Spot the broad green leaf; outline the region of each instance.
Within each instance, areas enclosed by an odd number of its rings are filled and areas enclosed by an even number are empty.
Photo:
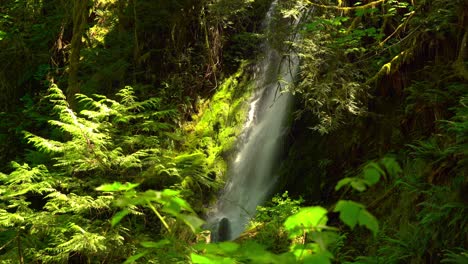
[[[402,172],[402,170],[400,166],[396,160],[392,157],[386,157],[382,159],[381,162],[387,171],[389,175],[389,177],[395,177]]]
[[[113,227],[119,223],[124,217],[130,213],[130,211],[126,209],[125,209],[121,211],[120,211],[113,216],[111,220],[111,226]]]
[[[336,192],[337,191],[343,187],[344,186],[348,184],[353,181],[353,178],[346,177],[346,178],[341,179],[337,184],[335,188]]]
[[[364,206],[358,203],[351,201],[343,200],[339,200],[334,210],[334,212],[339,212],[340,214],[339,216],[342,221],[353,229],[358,222],[358,220],[360,212],[364,207]]]
[[[219,253],[219,248],[218,244],[214,243],[208,243],[210,244],[203,243],[199,243],[194,245],[193,244],[193,248],[198,251],[204,251],[210,253]]]
[[[321,251],[323,251],[327,250],[328,246],[328,245],[332,245],[336,243],[338,241],[339,237],[338,233],[336,232],[326,231],[323,231],[319,232],[312,232],[308,234],[308,237],[316,243],[319,247]]]
[[[166,199],[163,198],[164,204],[163,211],[170,214],[175,215],[177,215],[181,213],[181,209],[179,205],[172,200],[174,199],[170,198],[169,200],[165,201]]]
[[[222,257],[211,255],[204,256],[193,253],[191,253],[191,257],[192,263],[199,264],[235,264],[236,262],[234,259],[226,257]]]
[[[9,34],[8,33],[1,30],[0,31],[0,40],[3,40],[5,38],[7,38],[5,37]]]
[[[238,250],[240,246],[236,243],[232,242],[221,242],[223,243],[219,243],[219,246],[223,252],[230,253],[234,252]]]
[[[171,197],[176,196],[181,192],[175,190],[169,189],[165,189],[162,191],[162,195],[165,196]]]
[[[371,230],[374,236],[378,233],[379,227],[377,219],[369,212],[367,210],[363,209],[360,214],[358,220],[360,225],[362,225]]]
[[[196,216],[194,215],[190,215],[182,214],[178,216],[175,216],[181,219],[191,228],[192,232],[196,233],[204,223],[204,221]]]
[[[223,243],[210,243],[208,244],[204,243],[195,244],[193,248],[198,251],[203,252],[205,256],[209,256],[224,255],[225,253],[221,247],[219,245]],[[212,257],[209,258],[212,259]]]
[[[378,164],[372,162],[366,166],[363,171],[363,178],[365,179],[369,186],[373,185],[379,182],[381,174],[382,175],[384,175],[384,172],[379,168]]]
[[[149,253],[149,251],[144,251],[140,253],[132,256],[127,259],[123,264],[128,264],[133,263],[139,259],[143,257]]]
[[[244,244],[243,242],[241,249],[239,249],[239,255],[240,255],[250,260],[250,261],[246,263],[257,263],[262,264],[260,263],[274,264],[279,263],[277,264],[282,264],[285,262],[279,262],[275,255],[266,250],[264,246],[258,243],[251,241],[247,240]]]
[[[340,219],[347,225],[352,229],[358,224],[364,226],[368,229],[375,235],[377,234],[378,230],[378,222],[376,218],[372,214],[366,210],[364,205],[357,203],[353,201],[344,200],[340,200],[335,207],[334,212],[340,212]]]
[[[191,257],[192,263],[199,264],[217,264],[214,261],[204,256],[193,253],[191,253]]]
[[[374,168],[370,168],[364,171],[364,178],[368,184],[370,186],[375,184],[379,182],[380,178],[380,173],[376,170]]]
[[[190,212],[194,212],[193,210],[187,202],[183,199],[179,197],[174,197],[173,196],[172,201],[175,203],[181,208],[182,208]]]
[[[149,241],[142,242],[140,243],[143,247],[148,248],[160,248],[164,246],[165,245],[170,244],[170,241],[166,239],[164,239],[157,242]]]
[[[307,256],[304,259],[303,263],[306,264],[329,264],[333,263],[330,261],[333,259],[333,255],[330,252],[326,251],[325,252],[321,252]]]
[[[302,234],[303,228],[308,230],[325,226],[328,220],[327,215],[327,210],[322,207],[314,206],[315,207],[310,207],[300,208],[299,212],[287,218],[284,224],[285,228],[289,233],[291,237],[294,237]]]
[[[360,178],[352,177],[348,177],[339,181],[335,188],[335,190],[339,190],[340,189],[344,186],[348,184],[354,189],[360,192],[365,191],[367,188],[366,181]]]
[[[353,178],[353,181],[351,181],[351,187],[356,190],[360,192],[361,192],[365,191],[367,187],[366,186],[365,182],[362,180],[357,178]]]
[[[123,184],[118,182],[114,182],[113,184],[105,184],[100,186],[96,188],[96,190],[106,192],[125,191],[131,190],[139,186],[139,184],[127,183]]]
[[[290,251],[294,254],[297,259],[301,259],[305,256],[312,254],[315,252],[316,253],[320,251],[320,248],[318,244],[316,243],[307,243],[305,244],[294,244],[291,246]]]

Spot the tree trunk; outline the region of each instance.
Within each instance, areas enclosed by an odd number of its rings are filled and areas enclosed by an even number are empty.
[[[73,34],[70,47],[69,64],[69,73],[67,94],[67,98],[71,108],[76,110],[75,94],[80,93],[80,85],[78,77],[79,64],[80,56],[80,52],[82,45],[82,37],[84,33],[87,21],[88,13],[88,0],[73,0],[73,9],[72,13],[73,17]]]

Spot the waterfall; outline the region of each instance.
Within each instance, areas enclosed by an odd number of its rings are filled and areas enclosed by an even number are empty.
[[[228,180],[216,204],[209,215],[207,221],[212,228],[212,241],[219,241],[235,239],[244,231],[249,220],[255,215],[256,207],[264,202],[272,192],[278,177],[278,167],[281,152],[284,147],[284,136],[287,130],[286,120],[291,111],[292,94],[285,92],[284,85],[291,83],[298,66],[298,57],[292,57],[284,59],[281,52],[272,47],[270,37],[274,34],[270,34],[273,15],[277,1],[274,0],[264,20],[264,26],[269,36],[263,45],[263,59],[256,65],[257,69],[255,80],[257,88],[250,101],[250,107],[234,160],[228,166]]]

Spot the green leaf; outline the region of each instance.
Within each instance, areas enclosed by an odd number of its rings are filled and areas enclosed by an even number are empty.
[[[198,251],[203,251],[204,253],[213,254],[222,254],[222,252],[220,248],[218,243],[208,243],[210,244],[202,243],[198,243],[193,246],[194,249]]]
[[[352,182],[353,180],[353,178],[346,177],[346,178],[340,180],[337,184],[335,188],[335,191],[337,191],[343,187],[344,186]]]
[[[8,33],[4,31],[0,30],[0,40],[2,40],[7,37]]]
[[[176,194],[172,196],[165,196],[163,191],[163,193],[162,200],[165,202],[164,207],[164,211],[170,212],[173,213],[178,213],[182,211],[183,208],[187,211],[194,213],[193,209],[190,206],[185,200],[179,197],[175,196]]]
[[[380,176],[384,174],[384,172],[379,168],[377,164],[372,162],[364,168],[363,174],[363,178],[365,179],[369,186],[371,186],[379,182],[380,178]]]
[[[343,179],[338,182],[335,188],[336,191],[340,189],[344,186],[348,184],[354,189],[360,192],[365,191],[367,188],[367,181],[360,178],[352,177],[348,177]]]
[[[285,228],[289,233],[291,237],[294,237],[302,234],[303,229],[312,229],[319,228],[325,226],[328,220],[327,214],[327,210],[322,207],[316,206],[314,207],[310,207],[300,208],[299,212],[287,218],[284,224]]]
[[[191,228],[192,232],[196,233],[204,223],[204,221],[198,217],[194,215],[190,215],[182,214],[177,217],[181,219],[185,222],[183,223],[185,223]]]
[[[139,186],[139,184],[127,183],[123,184],[118,182],[114,182],[113,184],[105,184],[98,187],[95,189],[98,191],[108,192],[125,191],[131,190]]]
[[[308,237],[318,245],[321,251],[326,251],[328,247],[328,245],[333,245],[337,243],[339,239],[339,236],[337,232],[331,231],[321,231],[319,232],[312,232],[308,234]]]
[[[333,255],[329,252],[327,251],[323,251],[325,252],[320,252],[315,254],[309,255],[304,258],[304,264],[329,264],[333,263],[330,261],[333,259]]]
[[[140,253],[132,256],[127,259],[123,264],[128,264],[133,263],[137,260],[143,257],[149,253],[149,251],[144,251]]]
[[[238,250],[240,246],[236,243],[232,242],[221,242],[223,243],[219,243],[219,246],[223,252],[228,253],[232,253]]]
[[[360,212],[359,217],[358,221],[360,223],[359,224],[364,226],[370,230],[371,230],[374,236],[378,233],[379,227],[377,219],[371,214],[366,210],[364,209]]]
[[[265,246],[258,243],[246,240],[242,245],[242,247],[239,251],[239,255],[242,255],[243,259],[247,259],[250,261],[244,261],[241,263],[275,264],[284,264],[288,263],[287,259],[294,256],[288,255],[282,256],[278,256],[269,252],[265,248]]]
[[[120,211],[113,216],[111,220],[111,226],[113,227],[119,223],[124,217],[130,213],[130,211],[126,209],[125,209],[121,211]]]
[[[351,180],[351,187],[356,190],[360,192],[361,192],[365,191],[367,187],[366,186],[365,182],[363,180],[355,178],[354,177],[352,182]]]
[[[334,212],[340,212],[340,219],[347,225],[352,229],[358,224],[364,226],[368,229],[375,235],[377,234],[379,228],[377,219],[369,212],[366,210],[364,205],[357,203],[353,201],[345,200],[340,200],[335,207]]]
[[[191,257],[192,263],[199,264],[217,264],[214,261],[204,256],[199,255],[194,253],[191,253]]]
[[[149,241],[142,242],[140,243],[143,247],[148,248],[160,248],[164,246],[165,245],[170,244],[170,241],[166,239],[164,239],[157,242]]]
[[[170,197],[177,196],[180,192],[180,191],[169,189],[165,189],[162,191],[162,195],[165,196]]]
[[[199,264],[235,264],[236,262],[234,259],[226,257],[220,257],[211,255],[207,256],[204,256],[193,253],[191,253],[191,257],[192,263]]]
[[[301,260],[306,256],[311,254],[314,253],[320,252],[320,249],[318,244],[316,243],[308,243],[304,244],[293,244],[290,249],[290,250],[294,255],[297,260]]]
[[[386,157],[382,159],[381,162],[387,171],[389,175],[389,177],[395,177],[402,172],[402,170],[400,166],[396,160],[392,157]]]
[[[352,201],[340,200],[335,207],[334,212],[339,212],[340,214],[339,216],[342,221],[352,229],[353,229],[358,222],[358,220],[360,212],[364,207],[364,206],[358,203]]]

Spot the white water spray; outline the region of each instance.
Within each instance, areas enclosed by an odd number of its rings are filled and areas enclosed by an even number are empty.
[[[216,204],[209,216],[207,221],[213,228],[212,241],[235,239],[244,231],[249,220],[255,215],[257,206],[263,203],[270,194],[276,183],[278,176],[277,171],[280,160],[279,156],[284,146],[284,135],[287,130],[285,122],[290,112],[292,96],[281,87],[285,84],[290,84],[293,80],[298,64],[298,57],[292,57],[284,60],[280,53],[272,47],[267,39],[263,47],[264,58],[257,66],[258,73],[256,79],[257,90],[250,102],[250,108],[241,138],[241,142],[234,160],[229,166],[228,173],[229,179]],[[272,4],[265,18],[264,26],[269,31],[273,14],[277,1],[275,0]],[[273,35],[268,32],[269,36]]]

